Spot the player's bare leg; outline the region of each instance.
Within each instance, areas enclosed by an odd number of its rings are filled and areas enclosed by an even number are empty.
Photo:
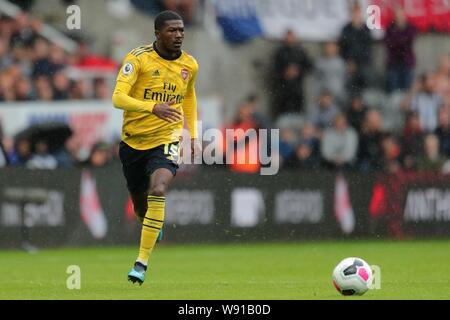
[[[170,170],[163,168],[159,168],[150,176],[150,189],[148,193],[147,209],[144,217],[143,218],[143,222],[139,255],[132,270],[128,273],[128,279],[133,282],[143,283],[145,278],[145,273],[147,269],[148,260],[162,229],[164,218],[165,196],[167,190],[170,183],[173,178],[173,174]],[[145,208],[142,199],[142,195],[135,197],[138,202],[137,204],[142,214],[142,209]],[[136,211],[139,216],[139,212],[136,209]]]
[[[140,222],[143,222],[146,213],[148,208],[147,202],[148,192],[141,192],[143,193],[131,194],[131,198],[133,203],[134,212],[137,218]]]

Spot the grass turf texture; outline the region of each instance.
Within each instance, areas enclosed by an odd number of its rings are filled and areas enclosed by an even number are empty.
[[[182,300],[197,299],[397,299],[448,299],[450,290],[450,240],[436,241],[409,241],[399,242],[383,241],[284,243],[229,245],[162,245],[154,252],[146,281],[141,287],[127,282],[126,277],[137,252],[137,248],[84,248],[43,250],[35,254],[6,250],[0,251],[0,299],[178,299]],[[382,268],[381,290],[371,290],[361,297],[342,297],[332,285],[331,274],[336,264],[344,257],[357,256]],[[66,286],[67,275],[66,270],[69,265],[78,265],[81,269],[81,290],[69,290]]]

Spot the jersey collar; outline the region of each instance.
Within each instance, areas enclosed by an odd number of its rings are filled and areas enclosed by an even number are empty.
[[[157,48],[156,44],[156,40],[153,44],[153,47],[156,53],[162,58],[166,60],[175,60],[181,57],[182,53],[181,49],[180,51],[180,54],[174,57],[170,57],[161,53]]]

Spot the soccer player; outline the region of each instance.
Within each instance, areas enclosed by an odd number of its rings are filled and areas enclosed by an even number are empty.
[[[185,116],[191,139],[191,153],[197,146],[197,118],[195,84],[198,68],[196,60],[181,49],[184,37],[184,24],[182,18],[174,11],[164,11],[157,15],[154,22],[156,40],[153,44],[137,47],[128,53],[119,72],[112,100],[115,107],[124,110],[123,116],[122,137],[119,153],[125,178],[133,202],[135,213],[142,223],[142,229],[139,254],[128,276],[128,281],[143,283],[150,255],[161,232],[164,220],[165,194],[178,168],[180,140]]]

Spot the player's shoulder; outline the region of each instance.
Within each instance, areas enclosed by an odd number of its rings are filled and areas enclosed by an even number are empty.
[[[153,44],[146,44],[148,45],[143,45],[132,49],[128,54],[133,56],[138,57],[154,51]]]
[[[193,56],[185,51],[183,51],[184,55],[185,62],[193,68],[193,69],[198,70],[199,66],[197,61],[194,56]]]
[[[134,48],[128,52],[125,58],[125,60],[134,60],[141,61],[142,59],[147,57],[148,55],[149,54],[154,51],[153,46],[153,44],[148,44],[150,45],[144,45],[137,47]]]

